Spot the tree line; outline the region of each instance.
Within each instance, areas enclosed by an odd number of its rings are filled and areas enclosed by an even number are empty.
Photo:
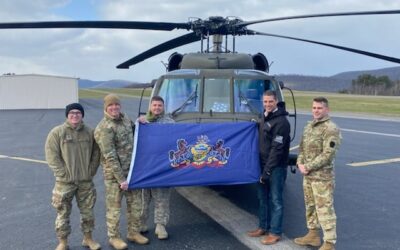
[[[356,80],[352,80],[352,84],[351,88],[350,93],[354,94],[369,95],[380,95],[393,96],[400,95],[400,81],[398,80],[394,81],[390,80],[388,76],[375,76],[369,74],[365,74],[358,76]]]

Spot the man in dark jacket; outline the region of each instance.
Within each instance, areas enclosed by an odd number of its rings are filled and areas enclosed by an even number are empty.
[[[280,240],[282,232],[283,206],[283,190],[287,172],[287,164],[290,142],[290,125],[286,117],[289,114],[282,108],[278,107],[278,100],[274,91],[266,91],[263,96],[263,104],[265,111],[264,122],[262,130],[261,157],[262,173],[258,187],[259,209],[259,228],[253,231],[247,232],[250,237],[257,237],[267,234],[261,239],[261,243],[269,245],[276,243]]]

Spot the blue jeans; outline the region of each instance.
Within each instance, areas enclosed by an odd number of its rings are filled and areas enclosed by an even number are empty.
[[[283,202],[283,190],[286,178],[287,172],[287,167],[277,167],[272,169],[271,175],[265,184],[258,183],[257,194],[259,201],[259,228],[260,228],[275,235],[281,235],[282,233],[283,209],[284,211]]]

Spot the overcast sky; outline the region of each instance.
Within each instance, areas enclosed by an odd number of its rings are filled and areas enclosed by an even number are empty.
[[[117,65],[149,48],[188,32],[179,30],[164,31],[86,29],[49,29],[43,30],[33,29],[31,30],[0,30],[0,74],[8,73],[25,74],[29,73],[68,76],[94,80],[124,79],[133,81],[148,82],[165,72],[165,68],[161,61],[166,62],[170,54],[176,51],[182,53],[200,51],[200,42],[183,46],[156,56],[128,69],[115,69]],[[184,22],[190,17],[205,19],[211,16],[235,16],[247,21],[286,16],[320,13],[400,9],[400,0],[392,0],[251,0],[243,1],[221,0],[185,1],[177,0],[139,0],[37,0],[33,1],[19,0],[1,0],[0,11],[0,22],[76,20],[106,20]],[[259,31],[302,38],[340,45],[400,58],[400,14],[381,16],[336,17],[315,18],[304,20],[291,20],[252,25],[247,28]],[[397,64],[317,45],[276,38],[249,36],[236,39],[237,51],[253,54],[260,52],[264,53],[272,64],[270,74],[293,74],[328,76],[345,71],[364,70],[400,66]]]

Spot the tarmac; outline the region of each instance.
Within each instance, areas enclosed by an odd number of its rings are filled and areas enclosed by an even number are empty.
[[[246,211],[238,207],[227,199],[221,196],[216,192],[209,188],[203,187],[179,187],[181,188],[176,188],[177,192],[184,197],[195,206],[205,213],[236,237],[238,240],[251,249],[256,250],[266,249],[277,250],[309,249],[309,248],[296,245],[284,235],[283,235],[281,240],[277,243],[273,245],[262,245],[259,238],[248,237],[245,233],[258,227],[258,218]]]

